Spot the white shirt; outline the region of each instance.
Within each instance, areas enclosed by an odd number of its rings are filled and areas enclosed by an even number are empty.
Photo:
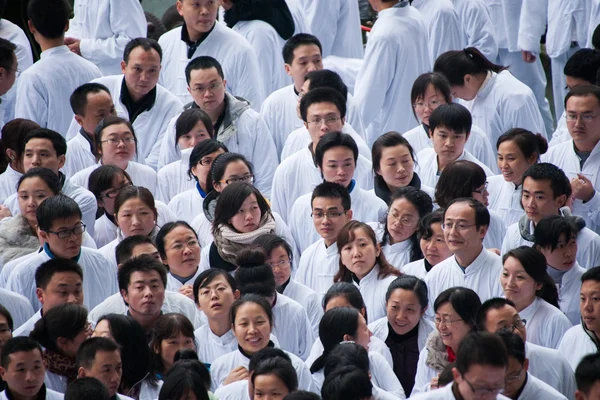
[[[532,343],[537,345],[556,349],[558,346],[563,336],[572,326],[571,322],[560,310],[544,300],[536,296],[534,301],[524,309],[519,312],[520,317],[527,321],[527,340]]]
[[[487,189],[489,193],[488,202],[488,209],[492,210],[497,213],[508,229],[513,224],[518,222],[523,212],[521,205],[521,200],[522,186],[515,187],[514,183],[506,181],[501,174],[486,178],[488,183]]]
[[[84,272],[83,288],[84,294],[84,306],[91,309],[113,294],[118,292],[117,274],[116,268],[109,267],[109,262],[96,250],[82,247],[80,256],[77,262],[82,268]],[[52,258],[44,250],[19,264],[12,272],[8,279],[6,288],[14,292],[24,295],[35,309],[41,308],[41,304],[36,295],[35,273],[37,268],[43,263]]]
[[[198,268],[194,274],[188,279],[184,282],[182,282],[178,279],[173,276],[170,271],[167,275],[167,284],[166,289],[174,292],[178,292],[180,288],[185,285],[189,285],[193,286],[195,280],[202,271]]]
[[[339,259],[337,243],[334,243],[328,247],[325,246],[324,239],[320,239],[302,252],[298,269],[294,277],[299,282],[310,288],[316,292],[322,297],[326,294],[327,290],[333,285],[333,278],[339,269]]]
[[[285,221],[289,220],[292,207],[295,200],[302,195],[313,191],[314,187],[324,181],[320,171],[316,166],[310,150],[306,147],[284,160],[277,168],[273,177],[271,193],[272,210],[280,214]],[[366,190],[373,188],[373,175],[371,162],[359,154],[356,164],[356,168],[354,176],[357,185]]]
[[[168,206],[172,213],[176,216],[178,220],[182,220],[191,224],[198,215],[203,213],[203,203],[204,199],[196,187],[190,189],[180,193],[173,197],[168,204]]]
[[[387,261],[398,270],[401,271],[410,261],[412,249],[412,242],[409,238],[407,240],[400,242],[392,244],[388,243],[382,246],[382,251],[385,256]]]
[[[290,278],[289,282],[283,291],[283,295],[299,303],[305,310],[313,331],[313,338],[318,337],[318,329],[321,318],[324,313],[321,303],[321,297],[313,290],[291,278]]]
[[[3,202],[9,197],[17,192],[17,187],[18,181],[22,175],[21,173],[15,170],[8,164],[6,169],[0,176],[0,202]]]
[[[125,171],[130,175],[133,185],[145,187],[152,193],[156,193],[156,172],[150,167],[133,161],[129,161]],[[74,174],[71,179],[73,182],[83,187],[88,188],[90,174],[102,165],[101,161]]]
[[[579,305],[580,301],[579,296],[581,285],[581,276],[587,271],[576,262],[574,266],[562,276],[562,283],[558,289],[559,299],[559,305],[562,312],[566,315],[570,322],[574,325],[581,321],[581,318]]]
[[[66,157],[64,166],[61,170],[66,176],[71,177],[78,172],[83,170],[96,164],[97,161],[91,150],[91,143],[83,136],[79,130],[76,130],[76,133],[74,137],[68,140]],[[69,134],[73,128],[82,128],[73,120]],[[85,187],[87,187],[87,182],[85,182]],[[76,126],[73,125],[74,122]]]
[[[453,256],[439,263],[428,273],[424,279],[428,287],[429,299],[430,304],[426,313],[432,321],[434,313],[433,306],[436,299],[441,292],[450,287],[461,286],[474,290],[479,296],[481,301],[483,302],[493,297],[503,297],[503,292],[500,282],[500,276],[502,269],[502,262],[501,257],[482,248],[481,252],[465,270],[464,272],[457,262],[455,257]]]
[[[237,381],[224,386],[219,387],[214,393],[214,397],[220,400],[250,400],[248,384],[248,380],[240,380],[242,381]]]
[[[274,321],[273,326],[273,334],[279,339],[280,347],[303,360],[308,357],[314,338],[312,327],[305,310],[300,304],[284,295],[276,293],[276,303],[272,308]]]
[[[424,259],[420,259],[409,263],[405,265],[401,270],[403,274],[414,276],[423,280],[428,273],[425,267]]]
[[[181,27],[174,28],[160,37],[159,42],[163,50],[162,67],[159,83],[180,99],[184,105],[193,100],[187,89],[187,84],[185,76],[185,68],[190,61],[199,56],[210,56],[218,60],[222,67],[227,85],[227,91],[248,100],[255,110],[259,110],[265,95],[261,82],[259,64],[255,53],[251,45],[243,36],[227,27],[220,22],[216,22],[213,30],[200,44],[191,58],[188,57],[188,46],[181,38]]]
[[[27,298],[19,294],[4,288],[0,286],[0,304],[4,306],[9,312],[13,320],[13,325],[15,329],[27,322],[30,317],[34,314],[34,309]]]
[[[30,317],[27,321],[22,324],[16,329],[13,332],[13,337],[24,336],[28,336],[33,331],[36,322],[40,320],[42,317],[41,313],[41,309],[40,309]],[[4,289],[0,288],[0,292]],[[30,306],[29,301],[27,304]],[[13,292],[8,292],[11,293]]]
[[[418,153],[416,157],[416,164],[415,169],[421,180],[422,184],[435,188],[439,179],[438,170],[439,172],[439,166],[436,153],[433,148],[425,148]],[[470,161],[479,165],[484,170],[485,174],[489,177],[494,175],[491,169],[480,161],[467,150],[465,149],[463,152],[455,161],[462,160]]]
[[[354,92],[368,135],[367,143],[371,145],[381,133],[392,131],[405,132],[415,125],[416,121],[412,115],[412,105],[408,95],[416,78],[421,74],[431,69],[432,62],[428,52],[424,50],[429,48],[426,23],[418,10],[411,6],[393,7],[380,12],[370,34],[365,53],[364,62],[358,75]],[[408,36],[412,40],[405,40]]]
[[[451,0],[458,15],[461,26],[466,37],[466,47],[475,47],[482,52],[488,60],[496,60],[498,52],[498,45],[494,33],[492,21],[486,3],[482,0]]]
[[[526,341],[525,346],[526,356],[529,360],[529,373],[546,383],[568,398],[574,400],[574,396],[576,389],[573,370],[564,356],[557,350],[535,345]]]
[[[213,333],[208,324],[204,324],[199,328],[194,331],[195,339],[196,337],[197,353],[199,358],[202,362],[210,364],[216,359],[237,349],[238,345],[237,339],[231,329],[226,333],[220,337]]]
[[[589,354],[598,352],[597,346],[584,330],[582,324],[578,324],[568,330],[563,337],[558,347],[558,351],[566,358],[571,367],[574,371],[580,362],[582,358]]]
[[[372,320],[376,320],[386,315],[386,307],[385,296],[390,283],[398,277],[395,275],[390,275],[384,278],[379,278],[378,276],[380,268],[376,264],[367,275],[361,279],[359,283],[353,281],[354,285],[357,286],[363,298],[367,311],[368,317]]]
[[[143,8],[137,0],[76,0],[73,8],[75,17],[70,21],[69,29],[64,36],[81,39],[80,46],[81,55],[98,66],[104,75],[121,74],[120,64],[126,46],[133,38],[146,37],[147,25]]]
[[[81,85],[101,76],[100,69],[90,62],[70,51],[67,46],[63,45],[46,50],[41,53],[39,61],[22,73],[18,82],[15,112],[15,117],[29,119],[38,123],[41,127],[51,129],[66,137],[73,114],[69,102],[70,97],[74,90]]]
[[[63,393],[58,392],[50,389],[46,386],[46,394],[45,399],[48,400],[63,400],[64,396]],[[5,391],[1,391],[3,392],[0,392],[0,400],[10,400]]]
[[[452,391],[452,382],[446,386],[435,390],[423,393],[418,394],[409,398],[419,400],[456,400],[454,395]],[[497,400],[509,400],[509,398],[499,394],[496,397]]]
[[[178,194],[190,189],[195,188],[196,180],[189,177],[187,173],[189,168],[189,156],[191,151],[183,150],[181,160],[175,161],[162,167],[157,174],[157,193],[155,194],[155,198],[167,204]]]
[[[369,324],[368,327],[374,336],[380,339],[385,342],[389,334],[389,326],[387,316],[385,316]],[[433,324],[425,318],[421,318],[418,325],[418,348],[421,352],[425,347],[428,336],[436,329]]]
[[[311,216],[312,210],[311,202],[312,192],[301,196],[294,202],[289,215],[289,225],[296,243],[302,253],[306,249],[320,237],[314,226],[313,220]],[[351,201],[352,219],[365,222],[376,222],[380,220],[384,217],[387,211],[387,204],[372,192],[361,189],[357,183],[350,193]]]
[[[566,397],[560,393],[555,389],[546,383],[535,377],[529,373],[527,373],[527,381],[517,400],[537,400],[541,399],[558,400],[566,400]]]

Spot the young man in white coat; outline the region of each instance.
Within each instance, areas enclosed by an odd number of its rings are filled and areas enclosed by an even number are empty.
[[[569,399],[574,399],[575,387],[573,372],[568,362],[557,350],[535,345],[526,341],[527,336],[526,321],[521,319],[512,301],[498,297],[487,300],[482,304],[477,313],[477,330],[495,333],[502,331],[508,331],[517,334],[525,343],[525,352],[528,359],[529,373],[552,387]]]
[[[588,354],[600,352],[600,308],[598,304],[598,296],[600,296],[600,267],[594,267],[585,272],[581,277],[580,299],[579,306],[581,317],[581,321],[579,325],[574,326],[566,332],[558,347],[558,351],[566,358],[573,369],[575,369],[582,359]]]
[[[471,198],[459,198],[450,202],[444,212],[442,228],[448,248],[454,255],[436,265],[424,278],[429,292],[430,306],[427,311],[427,316],[433,321],[433,303],[439,294],[448,287],[461,286],[469,288],[475,291],[483,301],[493,297],[503,296],[503,292],[499,279],[502,269],[502,262],[500,257],[484,248],[483,241],[488,229],[490,221],[490,214],[486,207],[478,201]]]
[[[200,108],[209,115],[213,123],[215,139],[226,145],[229,151],[243,154],[254,166],[255,186],[269,199],[273,176],[278,160],[273,140],[269,131],[259,114],[251,108],[249,103],[245,99],[237,97],[238,93],[226,91],[227,81],[221,65],[216,59],[208,56],[202,56],[194,59],[185,67],[185,75],[189,93],[193,96],[193,101],[185,105],[184,110],[192,108]],[[175,143],[175,125],[179,115],[175,115],[171,120],[162,140],[158,168],[181,159],[181,153]]]
[[[419,75],[430,70],[433,63],[429,55],[428,30],[425,22],[419,11],[409,5],[407,0],[369,0],[371,5],[378,13],[378,18],[371,31],[365,53],[365,59],[357,77],[354,93],[364,123],[367,129],[367,144],[371,145],[380,134],[390,131],[406,132],[418,124],[412,116],[412,106],[408,95],[414,82]]]
[[[74,0],[74,17],[70,22],[69,30],[65,33],[65,43],[71,51],[96,64],[104,76],[121,73],[120,58],[128,42],[132,39],[140,37],[146,38],[147,28],[147,22],[140,0]]]
[[[187,64],[193,59],[201,55],[213,57],[220,62],[228,78],[227,85],[228,91],[247,100],[254,109],[258,111],[265,96],[259,72],[259,66],[256,54],[248,41],[241,35],[216,20],[221,0],[176,0],[177,11],[184,19],[183,26],[175,28],[161,36],[159,42],[163,50],[163,69],[161,73],[160,82],[163,86],[178,97],[184,104],[190,102],[193,97],[187,89],[184,71]]]
[[[39,60],[31,67],[24,71],[18,82],[15,113],[15,117],[29,119],[37,122],[41,127],[55,130],[65,137],[73,116],[68,106],[69,97],[76,88],[85,83],[103,76],[97,66],[73,53],[64,43],[64,34],[69,25],[70,6],[66,0],[31,0],[28,4],[28,26],[36,41],[40,45],[42,52]]]
[[[600,398],[600,354],[597,353],[593,354],[589,354],[582,359],[575,371],[575,376],[577,384],[577,390],[575,394],[577,400],[591,400]]]
[[[567,205],[572,192],[569,180],[561,169],[551,163],[537,163],[527,169],[523,176],[522,182],[521,204],[525,212],[516,223],[512,224],[508,229],[502,245],[502,254],[523,245],[532,246],[535,239],[534,233],[536,226],[543,217],[561,215],[567,217],[577,223],[579,228],[576,240],[579,250],[577,254],[577,261],[582,267],[587,268],[600,265],[600,236],[595,232],[585,226],[586,224],[580,216],[571,216],[571,211]]]

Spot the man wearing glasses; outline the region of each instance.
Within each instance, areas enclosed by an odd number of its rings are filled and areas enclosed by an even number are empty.
[[[576,389],[573,371],[567,360],[562,356],[558,350],[547,348],[526,342],[527,333],[525,320],[521,319],[512,301],[498,297],[485,301],[481,306],[477,314],[477,330],[495,333],[506,331],[517,334],[525,344],[525,353],[528,360],[529,373],[552,387],[569,399],[574,399],[574,394]],[[540,397],[545,399],[548,397]]]

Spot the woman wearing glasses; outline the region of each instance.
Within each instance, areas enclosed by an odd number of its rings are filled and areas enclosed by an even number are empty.
[[[455,361],[459,345],[463,338],[470,332],[476,330],[476,316],[481,303],[478,295],[473,290],[463,287],[453,287],[442,291],[433,304],[435,315],[434,321],[437,330],[429,336],[424,349],[420,352],[412,395],[432,389],[437,388],[437,380],[438,376],[448,364]]]
[[[170,210],[176,215],[178,219],[191,223],[197,215],[203,213],[203,202],[208,193],[209,187],[208,181],[213,161],[216,157],[228,151],[227,147],[223,144],[214,139],[210,139],[197,144],[193,149],[189,157],[188,168],[186,172],[189,179],[194,183],[194,187],[182,192],[174,196],[169,203]]]
[[[156,198],[161,201],[168,203],[178,194],[190,189],[193,189],[195,184],[193,177],[189,177],[189,164],[191,152],[199,144],[214,137],[214,129],[210,118],[206,112],[198,108],[192,108],[183,112],[177,119],[175,123],[175,139],[173,145],[181,156],[181,159],[166,165],[159,169],[157,175],[158,184]]]
[[[130,122],[125,119],[118,117],[111,116],[103,119],[97,127],[94,136],[95,143],[97,164],[78,172],[72,176],[71,180],[82,187],[88,188],[89,176],[94,170],[103,165],[115,165],[127,172],[134,182],[138,185],[146,187],[154,194],[156,190],[156,172],[151,168],[145,165],[132,161],[136,157],[137,149],[137,140],[133,127]]]

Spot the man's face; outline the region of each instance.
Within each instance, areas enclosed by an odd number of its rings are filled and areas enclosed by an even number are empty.
[[[285,64],[285,69],[287,74],[292,77],[297,92],[301,88],[307,74],[310,72],[323,69],[323,65],[321,52],[318,46],[313,44],[305,44],[297,47],[293,52],[294,57],[291,64]]]
[[[157,271],[141,272],[143,271],[136,271],[131,274],[129,283],[126,291],[122,289],[121,293],[123,298],[129,305],[129,310],[133,316],[153,316],[159,314],[163,304],[165,292],[165,287]]]
[[[555,200],[550,180],[535,180],[530,177],[526,177],[523,183],[521,202],[522,206],[526,213],[528,218],[536,224],[545,216],[554,215],[558,215],[559,208],[565,205],[567,199],[565,195],[558,196]]]
[[[5,93],[9,91],[14,84],[16,80],[17,73],[18,67],[18,62],[14,53],[13,58],[12,66],[6,68],[2,68],[0,75],[0,95],[4,95]]]
[[[487,365],[474,364],[470,366],[467,372],[461,375],[456,368],[453,368],[454,381],[457,383],[459,391],[464,400],[491,400],[496,399],[498,394],[505,386],[506,368]]]
[[[96,93],[92,93],[88,94],[86,99],[87,103],[85,108],[84,115],[75,115],[75,119],[82,128],[89,134],[93,134],[99,122],[108,116],[116,116],[116,111],[110,94],[102,90]]]
[[[595,333],[600,338],[600,282],[592,280],[587,280],[582,283],[580,291],[580,312],[584,323],[587,329]]]
[[[600,139],[600,103],[595,96],[590,95],[586,96],[574,96],[570,97],[566,104],[566,112],[567,127],[576,147],[581,151],[591,151]]]
[[[509,356],[508,360],[509,360],[505,381],[505,387],[503,395],[510,398],[514,398],[525,382],[525,379],[528,367],[528,361],[526,358],[523,365],[513,356]]]
[[[489,310],[486,317],[486,331],[493,333],[504,330],[508,330],[520,336],[523,341],[526,341],[526,329],[516,309],[509,305],[504,305],[502,308]]]
[[[39,391],[44,383],[45,375],[45,369],[42,360],[41,352],[37,349],[30,351],[26,351],[16,352],[9,355],[9,362],[7,368],[0,367],[0,376],[6,383],[13,395],[17,395],[21,398],[36,398]]]
[[[209,113],[217,109],[224,102],[226,81],[221,78],[216,68],[191,70],[190,79],[188,90],[197,105],[203,110]]]
[[[340,111],[334,103],[326,102],[316,103],[309,106],[307,110],[307,119],[305,125],[309,132],[314,146],[316,145],[322,136],[329,132],[341,131],[344,125],[344,121],[341,117]]]
[[[33,168],[39,167],[48,168],[58,175],[59,169],[63,167],[65,162],[65,155],[58,156],[53,146],[52,142],[48,139],[39,138],[35,138],[30,140],[26,143],[23,155],[23,161],[24,171],[26,172]]]
[[[545,247],[541,247],[537,246],[538,250],[543,254],[546,259],[547,264],[555,269],[562,271],[568,271],[575,265],[577,252],[577,246],[576,237],[567,237],[565,234],[561,234],[557,241],[556,248],[553,250],[551,246]]]
[[[314,225],[316,230],[325,241],[326,244],[329,245],[335,242],[340,231],[345,224],[352,218],[352,212],[349,210],[343,215],[344,209],[341,198],[316,197],[312,202],[312,216]],[[338,215],[331,215],[333,214],[340,214]]]
[[[104,351],[97,351],[94,359],[91,368],[87,369],[81,366],[78,372],[79,377],[90,377],[98,379],[108,390],[111,397],[115,395],[119,387],[122,375],[122,364],[120,350],[116,350],[112,352]]]
[[[157,51],[153,49],[146,51],[141,47],[137,47],[130,52],[128,62],[122,61],[121,66],[129,92],[134,100],[138,101],[150,92],[157,85],[161,68],[160,57]]]
[[[354,159],[354,153],[347,147],[341,146],[331,148],[324,152],[321,171],[325,180],[328,182],[334,182],[346,187],[349,185],[353,177],[356,166]]]
[[[81,226],[82,222],[80,216],[75,216],[67,218],[55,220],[52,225],[49,231],[40,230],[42,238],[46,241],[52,252],[55,256],[63,258],[73,258],[77,256],[81,249],[83,233],[75,234],[73,232],[69,232],[69,236],[64,238],[58,237],[63,235],[62,231],[70,231]]]
[[[36,288],[36,295],[42,306],[43,311],[45,312],[57,305],[68,303],[83,305],[84,296],[82,286],[82,279],[76,272],[57,272],[51,278],[45,289],[40,288]]]
[[[190,40],[196,41],[202,34],[211,30],[216,20],[218,9],[221,4],[221,0],[177,0],[176,6],[179,14],[183,17],[186,26],[190,35]]]
[[[600,381],[596,381],[587,393],[582,392],[584,391],[577,390],[575,394],[575,396],[576,400],[600,400]]]
[[[480,251],[482,247],[482,242],[487,230],[487,226],[476,227],[475,210],[466,202],[458,202],[451,205],[446,211],[444,221],[445,226],[444,235],[449,250],[456,255],[467,254]]]
[[[436,127],[431,137],[434,150],[438,156],[439,162],[445,165],[457,159],[463,153],[465,144],[468,138],[468,135],[464,133],[459,133],[441,126],[440,127]]]

